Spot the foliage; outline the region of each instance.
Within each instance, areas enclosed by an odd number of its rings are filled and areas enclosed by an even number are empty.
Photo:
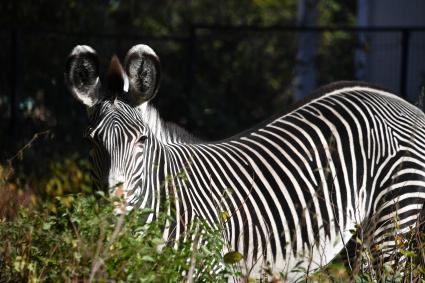
[[[219,230],[213,229],[204,223],[199,222],[187,231],[183,238],[194,241],[180,241],[177,249],[173,247],[175,243],[163,241],[162,229],[169,218],[163,214],[150,223],[142,223],[151,212],[146,210],[135,210],[125,215],[118,216],[113,213],[115,199],[106,198],[101,192],[94,195],[75,194],[56,198],[56,210],[54,214],[46,205],[38,209],[22,209],[13,221],[0,220],[0,259],[0,282],[74,282],[87,281],[103,282],[107,281],[122,282],[182,282],[187,280],[188,273],[192,275],[195,282],[226,282],[229,276],[246,278],[247,282],[252,279],[241,273],[231,265],[243,260],[242,255],[235,251],[222,255],[222,249],[224,244]],[[419,254],[406,250],[400,245],[400,250],[409,260],[407,265],[379,265],[375,269],[351,270],[341,261],[337,261],[308,277],[305,282],[371,282],[377,278],[397,282],[405,282],[407,271],[412,271],[412,277],[418,279],[425,277],[424,267],[417,261]],[[283,282],[284,274],[277,275],[266,270],[273,282]],[[371,254],[367,247],[362,246],[362,255]],[[420,246],[415,247],[419,252],[424,250],[423,241]]]
[[[191,275],[198,282],[224,282],[225,278],[233,274],[233,267],[225,262],[221,254],[223,243],[220,231],[207,226],[201,221],[193,223],[178,241],[178,250],[174,242],[168,242],[163,239],[162,228],[173,219],[161,214],[151,223],[143,223],[151,211],[143,210],[136,210],[124,216],[117,216],[114,211],[117,200],[106,197],[103,192],[90,193],[91,184],[87,162],[74,156],[49,162],[47,175],[38,181],[14,174],[13,168],[5,165],[0,166],[0,243],[0,282],[43,282],[106,281],[113,280],[123,282],[181,282],[192,268]],[[201,242],[196,247],[189,239],[199,238]]]
[[[73,193],[87,193],[91,192],[93,186],[90,174],[90,166],[87,160],[79,158],[75,155],[63,158],[62,160],[56,159],[50,159],[47,163],[33,169],[32,174],[25,174],[20,168],[24,162],[21,156],[25,154],[22,148],[21,152],[16,155],[20,160],[11,160],[5,165],[0,164],[0,217],[12,218],[19,209],[19,204],[28,207],[36,204],[41,200],[52,211],[56,210],[55,202],[56,197],[63,197],[64,202],[68,197],[64,196]],[[12,164],[18,165],[15,169]]]
[[[43,178],[39,185],[44,189],[43,193],[53,197],[71,193],[83,192],[87,193],[92,191],[92,183],[89,171],[90,166],[87,160],[77,158],[74,156],[60,160],[53,160],[49,162],[49,170],[50,174]]]
[[[15,22],[24,28],[37,26],[43,29],[62,29],[76,31],[81,30],[95,32],[102,30],[114,30],[141,31],[145,33],[163,35],[186,32],[189,24],[193,23],[250,24],[275,24],[284,21],[293,21],[298,1],[292,0],[281,1],[277,0],[229,1],[220,0],[178,1],[139,1],[101,0],[89,1],[69,0],[61,1],[43,0],[36,3],[26,0],[20,1],[6,1],[0,8],[4,10],[5,17],[0,20],[3,26],[11,25]]]
[[[49,129],[52,134],[47,146],[38,146],[37,151],[24,168],[26,174],[34,173],[30,165],[36,162],[45,170],[50,159],[59,159],[77,152],[84,155],[84,144],[81,137],[87,123],[84,108],[76,103],[64,86],[63,73],[67,55],[76,44],[87,44],[93,46],[100,55],[102,72],[106,69],[110,56],[115,52],[122,58],[130,47],[137,43],[150,44],[158,54],[162,63],[162,78],[160,91],[153,102],[163,117],[179,124],[195,134],[207,139],[218,139],[230,136],[267,118],[272,114],[285,111],[291,102],[292,84],[296,63],[297,35],[294,31],[284,32],[231,31],[197,30],[195,38],[190,27],[195,24],[226,25],[293,26],[296,22],[298,0],[280,0],[222,1],[211,0],[191,1],[141,1],[99,0],[93,1],[69,0],[60,1],[44,0],[34,3],[28,0],[5,0],[0,6],[0,35],[5,51],[0,56],[2,66],[12,77],[0,77],[0,101],[1,117],[6,123],[0,124],[0,147],[4,149],[0,154],[0,159],[7,158],[25,143],[34,133]],[[352,53],[355,40],[355,34],[322,34],[317,59],[319,84],[341,79],[354,79]],[[352,25],[354,21],[355,1],[350,0],[343,5],[337,1],[320,1],[320,25]],[[16,92],[17,116],[9,126],[11,90]]]
[[[102,194],[88,196],[78,194],[66,196],[72,201],[57,197],[57,209],[54,214],[44,206],[39,210],[21,210],[15,221],[1,221],[0,226],[0,259],[0,282],[42,282],[46,281],[59,282],[95,281],[136,282],[181,282],[185,277],[193,262],[195,267],[194,278],[196,282],[225,282],[230,270],[223,261],[220,252],[223,245],[219,231],[214,230],[199,222],[198,229],[189,229],[186,235],[189,239],[197,235],[203,240],[201,246],[195,249],[191,241],[181,242],[177,250],[173,248],[173,243],[166,243],[162,238],[162,227],[168,218],[162,215],[147,225],[141,222],[150,211],[136,210],[124,216],[116,216],[113,212],[114,208],[113,201]],[[221,265],[221,271],[213,273]]]
[[[24,190],[27,186],[22,179],[13,178],[13,168],[6,166],[0,166],[0,242],[0,282],[73,282],[88,281],[103,282],[107,281],[124,282],[185,282],[189,276],[196,282],[227,282],[228,277],[238,278],[244,282],[252,282],[250,274],[244,274],[239,264],[245,265],[243,254],[230,250],[223,255],[225,245],[220,228],[212,228],[202,221],[195,221],[177,242],[163,240],[162,228],[174,220],[162,213],[150,223],[144,223],[151,211],[147,210],[135,210],[125,215],[115,215],[114,210],[117,199],[106,197],[102,191],[94,194],[77,193],[79,186],[85,190],[89,187],[86,162],[75,157],[49,163],[50,173],[38,183],[39,188],[46,187],[42,202],[38,200],[40,196]],[[417,280],[425,277],[424,261],[425,257],[425,230],[413,229],[410,233],[396,236],[396,246],[394,250],[395,265],[384,265],[380,260],[379,246],[369,246],[370,239],[360,237],[361,233],[353,231],[353,241],[357,257],[348,264],[345,259],[345,254],[320,270],[308,275],[305,282],[369,282],[384,280],[396,282],[405,282],[409,276]],[[266,269],[265,272],[274,283],[283,282],[286,274]],[[4,207],[12,206],[18,213],[5,215]],[[398,259],[401,254],[408,259],[406,264],[399,264]],[[224,211],[220,214],[225,222],[230,216]]]
[[[422,219],[417,221],[423,226],[412,227],[409,231],[404,234],[396,234],[392,231],[388,232],[388,237],[394,238],[395,246],[390,249],[371,243],[372,239],[369,235],[360,237],[362,229],[361,225],[356,225],[356,231],[352,231],[353,237],[348,244],[348,247],[335,259],[328,265],[306,277],[306,282],[354,282],[358,283],[381,282],[425,282],[425,232]],[[389,257],[389,262],[384,263],[383,259],[384,249]],[[398,220],[394,219],[395,228],[399,225]],[[347,254],[353,253],[347,260]]]
[[[27,207],[31,207],[37,204],[37,198],[35,194],[29,190],[25,190],[29,187],[26,184],[22,184],[19,180],[13,179],[14,171],[12,167],[3,165],[0,164],[0,219],[3,218],[11,219],[16,215],[21,206]]]

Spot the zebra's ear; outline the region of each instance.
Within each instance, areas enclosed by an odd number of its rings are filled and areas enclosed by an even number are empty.
[[[154,51],[147,45],[140,44],[132,47],[127,54],[124,63],[125,73],[126,71],[129,81],[129,90],[130,100],[133,104],[138,105],[153,98],[158,91],[160,78],[160,60]]]
[[[93,106],[99,99],[99,92],[98,90],[100,85],[99,76],[99,59],[94,49],[89,46],[83,45],[77,45],[72,51],[67,60],[65,74],[65,81],[72,94],[82,103],[89,107]]]

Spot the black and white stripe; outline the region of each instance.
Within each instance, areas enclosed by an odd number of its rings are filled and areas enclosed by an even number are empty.
[[[175,220],[164,227],[164,238],[180,238],[194,218],[205,219],[210,225],[223,226],[224,235],[229,244],[229,249],[243,252],[247,264],[254,266],[254,274],[260,274],[263,266],[270,261],[274,270],[288,272],[290,281],[299,278],[303,272],[292,271],[296,267],[311,270],[329,263],[353,236],[351,231],[359,224],[386,252],[383,260],[391,262],[391,249],[394,245],[394,235],[406,232],[415,227],[425,200],[425,116],[420,110],[387,91],[361,83],[347,83],[328,86],[293,110],[232,138],[214,142],[200,142],[175,126],[169,126],[160,119],[157,113],[147,102],[134,106],[119,97],[103,100],[91,107],[91,123],[89,133],[94,145],[93,161],[96,180],[110,187],[123,182],[127,208],[151,208],[156,214],[164,210],[164,201],[170,201],[167,211]],[[223,211],[230,215],[223,225],[221,218]]]
[[[224,211],[232,216],[223,226],[231,248],[243,252],[248,263],[257,263],[258,267],[267,260],[275,264],[276,270],[291,269],[301,260],[305,268],[313,268],[327,263],[343,249],[344,244],[352,238],[351,229],[378,214],[373,232],[377,243],[392,246],[393,239],[385,235],[394,228],[394,220],[397,214],[400,232],[405,232],[415,223],[425,200],[425,117],[420,111],[392,94],[366,86],[353,85],[332,90],[292,111],[242,135],[218,142],[179,142],[176,135],[167,135],[167,129],[161,122],[145,123],[144,111],[130,106],[119,100],[101,103],[96,111],[91,133],[106,150],[99,149],[95,164],[102,173],[105,154],[111,169],[104,175],[125,181],[126,193],[129,207],[149,207],[158,213],[165,198],[172,201],[168,211],[175,217],[175,222],[165,228],[165,237],[179,238],[194,217],[205,219],[212,225],[220,224],[220,213]],[[141,135],[148,137],[139,144],[135,142]]]

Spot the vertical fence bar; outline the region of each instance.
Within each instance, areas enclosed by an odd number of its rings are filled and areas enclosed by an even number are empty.
[[[189,30],[189,37],[188,58],[188,68],[187,73],[188,71],[187,79],[187,94],[190,96],[192,92],[195,78],[196,53],[196,46],[197,42],[196,33],[196,26],[192,25],[190,25]]]
[[[408,67],[409,53],[410,31],[407,29],[402,29],[401,32],[400,63],[400,89],[401,95],[403,98],[407,98],[407,89]]]
[[[9,130],[11,141],[15,134],[15,130],[17,111],[17,83],[18,61],[18,30],[14,27],[11,32],[11,38],[12,36],[11,44],[10,49],[11,47],[10,68],[9,79],[10,83],[9,96],[10,107],[10,111]]]

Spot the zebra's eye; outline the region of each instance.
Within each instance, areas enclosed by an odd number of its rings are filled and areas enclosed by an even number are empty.
[[[144,135],[140,137],[139,137],[137,142],[140,144],[143,144],[147,138],[148,137]]]

